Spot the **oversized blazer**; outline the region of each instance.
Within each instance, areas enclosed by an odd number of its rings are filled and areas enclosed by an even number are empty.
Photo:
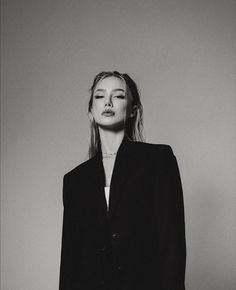
[[[63,202],[64,206],[59,290],[96,290],[100,289],[113,290],[184,290],[186,251],[183,194],[177,161],[170,146],[130,141],[125,135],[118,149],[111,179],[109,207],[107,208],[104,190],[105,182],[105,175],[102,160],[101,148],[96,156],[84,162],[66,174],[63,180]]]

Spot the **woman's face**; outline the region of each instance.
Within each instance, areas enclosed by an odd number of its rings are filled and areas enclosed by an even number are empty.
[[[96,123],[101,127],[109,129],[117,129],[124,128],[126,118],[126,114],[128,115],[130,101],[127,96],[126,91],[126,87],[124,81],[116,77],[107,77],[98,82],[94,90],[93,96],[93,100],[91,109],[91,113]]]

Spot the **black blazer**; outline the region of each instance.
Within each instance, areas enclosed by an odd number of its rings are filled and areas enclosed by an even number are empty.
[[[184,290],[186,251],[184,216],[183,195],[177,162],[170,146],[166,145],[158,145],[131,141],[126,137],[124,137],[117,153],[111,180],[109,210],[108,212],[104,193],[105,175],[103,167],[101,149],[96,156],[81,164],[64,176],[63,187],[63,197],[64,209],[59,290],[95,290],[99,289],[122,290]]]

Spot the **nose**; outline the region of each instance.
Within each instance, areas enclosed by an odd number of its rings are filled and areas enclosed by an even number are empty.
[[[106,100],[105,106],[112,106],[113,104],[112,105],[112,100],[111,96],[108,96],[108,98]]]

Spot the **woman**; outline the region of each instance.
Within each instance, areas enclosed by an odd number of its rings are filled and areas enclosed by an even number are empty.
[[[186,253],[183,197],[181,184],[177,162],[170,146],[166,145],[149,144],[142,142],[142,107],[136,84],[128,75],[117,72],[102,72],[95,77],[91,90],[88,112],[91,122],[91,142],[89,150],[90,159],[84,162],[64,176],[63,187],[63,197],[64,209],[60,277],[60,290],[94,290],[98,289],[119,290],[185,290],[184,282]]]

